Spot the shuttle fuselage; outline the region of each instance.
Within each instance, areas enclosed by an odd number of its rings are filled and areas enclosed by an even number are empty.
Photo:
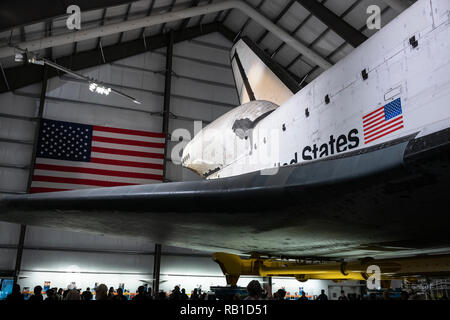
[[[450,127],[450,48],[449,1],[419,1],[339,62],[290,98],[286,99],[286,90],[280,90],[280,97],[274,102],[285,101],[280,107],[262,108],[268,101],[250,101],[226,114],[208,126],[188,144],[184,151],[183,165],[210,179],[241,175],[245,173],[318,160],[380,145],[411,135],[418,138]],[[249,126],[244,136],[233,129],[235,123],[248,119],[248,114],[254,114],[249,124],[260,115],[263,119]],[[254,96],[269,97],[266,91],[271,89],[260,85],[254,91]],[[255,66],[246,66],[251,78]],[[243,44],[237,43],[235,51]],[[249,98],[242,95],[244,103]]]

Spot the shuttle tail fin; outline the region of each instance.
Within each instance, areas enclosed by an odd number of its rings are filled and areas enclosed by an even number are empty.
[[[267,53],[262,50],[252,41],[248,37],[243,37],[235,43],[231,51],[231,60],[234,77],[239,97],[241,104],[254,100],[266,100],[281,105],[301,89],[300,84],[284,69],[269,57]]]

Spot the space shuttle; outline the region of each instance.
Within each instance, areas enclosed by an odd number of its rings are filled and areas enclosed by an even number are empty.
[[[184,149],[183,165],[208,179],[214,179],[235,176],[260,170],[269,174],[278,172],[275,167],[293,165],[306,165],[314,162],[369,153],[375,149],[384,150],[406,139],[412,145],[438,134],[449,127],[450,106],[448,65],[450,54],[449,46],[444,44],[448,39],[448,9],[445,1],[433,1],[429,3],[422,2],[382,29],[341,61],[303,88],[285,71],[277,65],[249,39],[243,38],[234,45],[230,56],[241,105],[218,119],[202,130]],[[374,161],[365,173],[382,171],[389,159],[383,156],[383,161]],[[427,143],[427,149],[434,147]],[[422,6],[422,12],[416,11]]]
[[[340,261],[367,258],[390,259],[389,265],[417,257],[416,263],[386,274],[407,277],[450,274],[450,236],[448,232],[448,187],[450,183],[450,2],[442,0],[419,0],[340,61],[307,84],[296,81],[247,38],[241,38],[234,45],[230,54],[240,105],[203,128],[185,147],[181,161],[183,166],[197,173],[205,179],[195,181],[0,197],[0,220],[18,223],[105,234],[117,234],[148,239],[162,244],[231,254]],[[290,274],[302,279],[313,278],[297,265]],[[235,258],[219,254],[219,263],[226,274],[227,262]],[[332,280],[347,279],[343,268],[338,266]],[[431,257],[435,259],[431,267],[427,260]],[[362,275],[357,267],[355,274]]]

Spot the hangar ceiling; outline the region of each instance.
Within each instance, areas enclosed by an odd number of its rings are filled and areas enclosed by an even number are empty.
[[[164,24],[119,33],[99,38],[82,41],[42,50],[38,54],[76,70],[106,63],[164,46],[166,30],[176,30],[175,42],[191,39],[195,42],[196,37],[213,32],[220,32],[232,41],[239,36],[247,36],[257,44],[298,81],[310,81],[317,77],[323,70],[312,61],[294,50],[257,23],[238,10],[230,9]],[[388,23],[414,0],[289,0],[245,0],[248,4],[307,47],[332,64],[336,63],[376,31],[367,29],[366,22],[368,15],[366,11],[369,5],[378,5],[381,10],[381,20],[382,26]],[[50,36],[70,33],[66,26],[67,15],[64,10],[72,3],[80,6],[82,13],[81,22],[83,30],[167,12],[175,11],[222,1],[178,0],[107,1],[103,0],[79,1],[57,1],[41,3],[18,0],[7,0],[0,3],[0,48]],[[0,92],[10,91],[40,81],[43,76],[38,66],[19,66],[12,57],[0,59],[2,72],[0,84]]]

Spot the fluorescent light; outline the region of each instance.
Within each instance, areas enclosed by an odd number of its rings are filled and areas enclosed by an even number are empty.
[[[97,87],[97,84],[95,83],[90,83],[89,88],[90,91],[93,92],[94,92],[96,87]]]
[[[143,104],[141,102],[137,100],[133,100],[133,102],[140,105],[141,104]]]
[[[96,89],[96,92],[100,94],[109,95],[110,91],[111,93],[111,88],[107,88],[102,86],[98,86]]]
[[[92,92],[95,92],[99,94],[109,95],[111,91],[111,88],[107,88],[103,86],[97,84],[93,82],[91,82],[89,86],[89,90]]]

